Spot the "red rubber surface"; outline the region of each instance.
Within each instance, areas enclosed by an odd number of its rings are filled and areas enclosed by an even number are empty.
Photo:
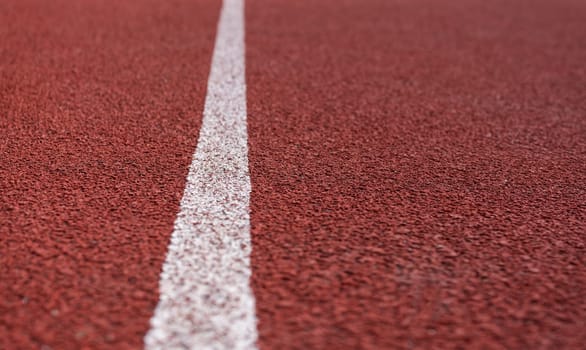
[[[320,1],[258,0],[247,4],[247,73],[249,116],[250,165],[252,180],[253,287],[256,295],[261,349],[376,349],[387,348],[448,349],[580,349],[586,342],[586,254],[584,245],[586,226],[586,2],[578,0],[439,0],[324,0]]]
[[[586,199],[586,3],[580,0],[319,0],[247,0],[247,68],[250,158],[252,185],[253,282],[259,323],[261,349],[363,348],[460,348],[579,349],[586,341]],[[0,4],[0,349],[139,349],[157,298],[159,274],[197,138],[220,1],[8,0]]]
[[[0,4],[0,201],[0,349],[110,349],[141,348],[151,314],[158,299],[157,290],[160,270],[197,138],[214,40],[220,2],[213,0],[117,1],[76,1],[4,0]]]

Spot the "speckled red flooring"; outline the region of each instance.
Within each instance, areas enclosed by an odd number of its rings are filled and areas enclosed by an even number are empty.
[[[252,286],[256,298],[260,349],[581,349],[586,340],[586,4],[583,0],[247,0],[246,33],[252,236]],[[199,131],[220,0],[79,1],[3,0],[0,7],[0,349],[140,349],[157,299],[159,274]]]
[[[345,0],[299,1],[248,1],[247,46],[250,161],[252,183],[253,287],[256,295],[261,349],[579,349],[586,343],[586,116],[586,3],[582,1],[476,0],[437,1]]]
[[[183,191],[188,168],[197,140],[220,3],[216,1],[88,1],[5,0],[0,3],[0,339],[0,349],[85,349],[114,349],[141,348],[150,317],[157,302],[159,274]]]

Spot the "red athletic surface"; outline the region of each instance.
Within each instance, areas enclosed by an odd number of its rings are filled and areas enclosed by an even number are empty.
[[[218,1],[167,0],[163,1],[84,1],[2,0],[0,8],[0,349],[38,349],[45,344],[53,349],[140,348],[158,298],[157,290],[160,271],[197,139],[220,5]]]
[[[586,2],[562,0],[319,0],[248,1],[247,12],[247,69],[250,157],[252,182],[253,286],[256,297],[261,347],[265,349],[392,349],[396,348],[439,349],[539,349],[582,348],[586,342],[586,78]]]
[[[253,288],[256,299],[261,349],[380,348],[580,349],[586,342],[586,57],[586,3],[581,0],[247,0],[246,34],[253,255]],[[158,297],[157,283],[199,129],[220,2],[215,0],[83,1],[0,0],[0,349],[140,348]]]

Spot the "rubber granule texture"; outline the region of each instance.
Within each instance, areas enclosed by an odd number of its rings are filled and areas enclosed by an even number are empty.
[[[141,348],[150,317],[157,302],[159,274],[184,188],[186,175],[197,140],[219,10],[220,1],[114,1],[69,1],[9,0],[0,3],[0,192],[0,349],[112,349]]]
[[[582,1],[381,0],[265,1],[247,2],[247,71],[252,192],[251,203],[253,286],[257,300],[261,349],[503,349],[580,349],[586,342],[586,287],[586,185],[586,4]]]

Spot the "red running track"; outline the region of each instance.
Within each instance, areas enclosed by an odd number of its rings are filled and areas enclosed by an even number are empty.
[[[247,2],[247,69],[250,158],[252,187],[253,287],[256,296],[261,348],[267,349],[450,349],[579,349],[586,343],[586,119],[586,2],[533,0],[411,0],[327,0],[317,1],[261,0]]]
[[[586,6],[582,0],[411,0],[298,0],[247,0],[246,30],[253,255],[252,284],[256,299],[261,349],[380,348],[579,348],[585,343],[586,297],[586,185]],[[0,3],[0,329],[0,349],[51,347],[55,349],[100,348],[140,348],[157,298],[158,279],[199,128],[220,1],[67,1],[11,0]]]
[[[183,191],[200,124],[220,2],[214,0],[128,1],[71,1],[11,0],[0,3],[0,185],[0,349],[39,349],[43,344],[55,349],[111,349],[140,348],[158,298],[157,291],[160,271]]]

